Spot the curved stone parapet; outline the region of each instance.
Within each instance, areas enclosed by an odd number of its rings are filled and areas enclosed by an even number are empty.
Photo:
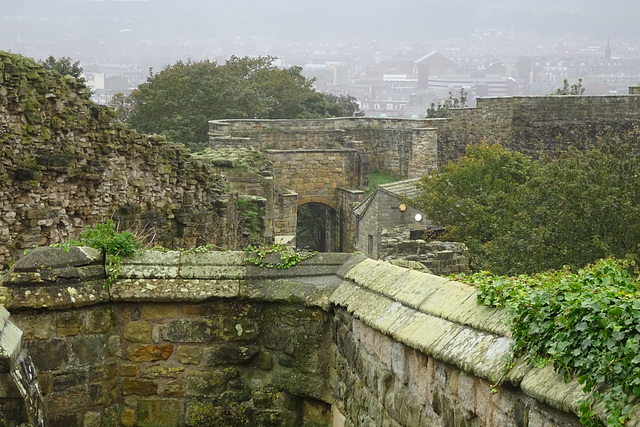
[[[478,291],[474,287],[444,278],[414,271],[362,257],[351,261],[351,265],[340,272],[343,280],[331,297],[331,304],[346,311],[353,319],[346,322],[351,325],[351,338],[357,346],[367,348],[381,360],[387,359],[386,368],[398,375],[398,365],[409,363],[405,355],[398,363],[398,343],[442,364],[456,367],[444,369],[457,380],[465,377],[465,383],[475,389],[473,398],[467,395],[455,385],[455,393],[438,395],[426,394],[422,404],[416,403],[423,413],[422,419],[429,419],[430,425],[451,425],[474,419],[484,425],[536,425],[529,421],[547,418],[544,425],[580,425],[575,417],[560,414],[579,414],[579,401],[586,396],[577,380],[566,382],[552,367],[532,368],[524,360],[518,360],[513,368],[504,376],[505,356],[511,354],[512,339],[505,323],[507,314],[502,310],[488,308],[477,303]],[[461,407],[456,420],[449,414],[438,414],[432,419],[423,414],[427,407],[438,413],[437,407],[445,398]],[[521,394],[515,393],[509,388],[492,386],[495,380],[504,377],[505,383],[520,390]],[[627,425],[640,425],[640,405],[635,406],[632,418]],[[603,404],[595,406],[601,420],[606,421]],[[385,357],[379,341],[390,339]],[[545,405],[561,412],[550,415]],[[431,372],[433,383],[438,383],[437,373]],[[387,409],[388,403],[383,396],[380,404]]]

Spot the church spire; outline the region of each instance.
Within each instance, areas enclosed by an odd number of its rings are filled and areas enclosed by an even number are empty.
[[[606,60],[610,60],[612,55],[611,51],[610,40],[608,37],[607,44],[605,51],[605,58]]]

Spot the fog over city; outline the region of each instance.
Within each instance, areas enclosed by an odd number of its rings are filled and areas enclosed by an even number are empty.
[[[637,17],[640,13],[640,3],[627,0],[572,0],[558,1],[546,0],[519,2],[505,0],[475,1],[468,0],[432,1],[399,0],[391,2],[365,0],[308,2],[293,0],[237,0],[226,2],[198,0],[20,0],[4,4],[0,13],[0,32],[3,48],[40,56],[44,54],[86,56],[100,56],[102,46],[106,47],[105,55],[114,56],[117,44],[127,54],[144,54],[145,46],[163,45],[168,43],[199,44],[207,41],[216,42],[238,38],[247,42],[253,38],[270,39],[274,47],[296,42],[343,42],[360,43],[367,40],[396,43],[432,42],[449,38],[469,38],[476,29],[489,27],[512,28],[517,32],[531,32],[541,37],[569,35],[597,40],[639,38],[640,34]]]
[[[223,2],[196,0],[23,0],[5,3],[0,11],[0,49],[42,60],[51,55],[80,61],[91,83],[92,72],[105,77],[103,101],[118,91],[127,92],[145,79],[150,68],[158,70],[179,60],[208,60],[223,62],[231,56],[276,55],[280,66],[303,65],[306,75],[318,78],[317,86],[320,90],[361,97],[362,93],[374,93],[377,87],[373,80],[392,74],[405,76],[404,87],[417,78],[417,60],[435,50],[458,66],[443,70],[438,74],[477,75],[496,75],[510,82],[509,87],[497,92],[474,89],[479,84],[491,87],[493,83],[449,79],[429,88],[432,92],[422,102],[441,99],[446,88],[467,87],[474,96],[493,95],[543,94],[558,87],[564,78],[584,77],[590,94],[619,93],[622,87],[637,80],[640,34],[637,18],[640,14],[640,3],[627,0],[546,0],[530,1],[490,0],[481,2],[468,0],[430,1],[402,0],[386,2],[368,0],[307,2],[295,0],[238,0]],[[516,60],[528,57],[531,70],[517,73]],[[609,63],[592,62],[605,56]],[[616,77],[602,82],[602,75]],[[364,78],[368,88],[360,87]],[[592,74],[600,80],[588,80]],[[503,64],[497,71],[495,63]],[[100,83],[94,89],[103,90]]]

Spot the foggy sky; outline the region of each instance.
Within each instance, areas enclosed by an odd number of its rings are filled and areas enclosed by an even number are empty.
[[[60,51],[60,39],[76,39],[80,49],[98,49],[107,42],[125,45],[142,41],[150,43],[185,40],[262,37],[279,39],[284,42],[299,41],[373,40],[390,41],[426,41],[454,37],[468,37],[476,27],[514,27],[519,31],[530,31],[549,36],[569,33],[605,41],[609,38],[640,40],[640,27],[636,22],[640,12],[640,2],[628,0],[548,0],[526,1],[500,0],[446,0],[442,1],[418,0],[324,0],[311,2],[302,0],[230,0],[225,2],[208,0],[29,0],[5,1],[0,11],[0,50],[15,50],[18,54],[23,46],[47,50],[59,56],[74,54]]]

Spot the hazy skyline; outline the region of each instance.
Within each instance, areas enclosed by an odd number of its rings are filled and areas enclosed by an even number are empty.
[[[554,1],[548,0],[520,2],[493,0],[481,2],[466,0],[430,1],[398,0],[392,3],[371,0],[307,2],[288,0],[238,0],[222,3],[199,0],[96,0],[23,0],[4,5],[0,13],[0,49],[28,55],[81,56],[99,56],[102,48],[111,55],[120,47],[123,51],[138,46],[178,43],[186,40],[205,43],[211,40],[265,38],[286,42],[358,42],[364,40],[376,40],[384,42],[429,42],[453,37],[468,38],[476,28],[497,27],[512,27],[519,32],[533,32],[541,36],[558,37],[568,34],[605,42],[609,38],[635,41],[640,39],[640,29],[635,22],[640,13],[640,4],[626,0],[581,0]],[[140,55],[153,55],[158,53],[140,51]]]

